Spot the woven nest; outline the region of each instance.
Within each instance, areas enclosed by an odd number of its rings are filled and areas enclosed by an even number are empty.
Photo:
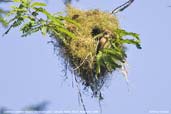
[[[72,38],[66,35],[65,34],[63,38],[59,38],[59,35],[58,35],[54,33],[53,35],[58,44],[60,48],[60,53],[63,57],[69,64],[69,65],[73,72],[74,76],[79,77],[79,78],[84,86],[91,89],[93,93],[93,96],[100,96],[101,98],[101,93],[100,91],[109,75],[107,75],[118,69],[122,68],[125,61],[126,56],[125,52],[125,48],[122,43],[119,42],[119,38],[117,32],[119,28],[119,26],[118,19],[114,16],[108,13],[97,10],[92,10],[84,11],[68,6],[67,9],[67,15],[66,17],[74,20],[74,22],[65,22],[65,26],[69,31],[73,33],[74,37],[75,38]]]

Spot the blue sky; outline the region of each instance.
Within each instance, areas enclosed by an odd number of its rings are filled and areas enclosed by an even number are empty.
[[[149,1],[145,0],[136,0],[133,4],[123,12],[122,12],[117,15],[120,21],[120,26],[128,31],[139,33],[142,40],[142,50],[138,50],[133,46],[128,46],[129,79],[130,83],[130,92],[128,92],[128,87],[122,75],[114,73],[111,81],[109,82],[108,87],[103,89],[105,99],[102,102],[102,106],[103,114],[148,114],[150,110],[162,111],[162,110],[171,112],[171,82],[171,66],[170,68],[171,60],[171,51],[169,51],[171,48],[170,41],[171,43],[171,8],[167,6],[171,5],[171,1],[167,0],[153,0]],[[63,71],[62,73],[63,66],[61,58],[56,56],[53,51],[53,46],[46,43],[51,39],[47,37],[44,37],[39,33],[34,34],[26,38],[21,38],[18,29],[13,29],[9,34],[4,37],[0,38],[0,103],[0,107],[5,106],[15,110],[19,110],[24,106],[37,103],[46,100],[50,102],[49,109],[52,110],[78,110],[82,109],[78,102],[78,94],[76,87],[72,88],[72,74],[68,75],[69,79],[64,82]],[[82,0],[78,3],[74,2],[73,5],[82,9],[92,9],[97,8],[106,11],[111,12],[113,8],[125,2],[124,0],[111,0],[107,2],[104,0]],[[64,11],[64,6],[60,0],[49,0],[47,9],[52,12],[60,11]],[[99,110],[97,99],[92,99],[90,95],[84,96],[84,97],[87,110]],[[1,34],[5,29],[0,28]],[[3,3],[1,7],[6,7]]]

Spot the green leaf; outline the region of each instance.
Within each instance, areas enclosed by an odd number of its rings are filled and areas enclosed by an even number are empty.
[[[119,42],[123,43],[137,45],[135,46],[139,49],[141,49],[140,41],[139,34],[134,33],[132,32],[128,32],[122,29],[118,29],[115,31],[116,33],[119,37],[118,41],[119,39]],[[123,39],[124,36],[132,36],[134,38],[136,39]]]
[[[57,27],[56,26],[56,30],[61,33],[63,33],[70,37],[71,38],[76,38],[74,34],[66,29],[65,28]]]
[[[122,62],[120,62],[116,59],[115,58],[110,56],[111,55],[105,55],[103,59],[106,67],[108,70],[108,71],[112,72],[110,71],[117,69],[115,68],[120,68],[121,67],[120,63]]]
[[[101,68],[102,58],[103,56],[101,51],[100,50],[96,57],[96,74],[99,74],[101,71],[100,66]]]
[[[0,15],[3,14],[5,14],[9,12],[7,11],[6,11],[0,8]]]
[[[8,24],[4,19],[4,18],[0,16],[0,22],[5,28]]]
[[[40,29],[40,27],[35,27],[30,29],[28,30],[30,31],[28,31],[24,33],[23,33],[21,37],[25,37],[39,31]]]
[[[47,31],[47,26],[42,26],[41,31],[44,36],[46,35]]]
[[[21,2],[21,0],[13,0],[13,2]]]
[[[48,6],[44,3],[38,2],[33,2],[35,3],[31,4],[32,9],[33,7],[42,6]]]
[[[71,19],[68,17],[59,16],[60,18],[65,20],[66,21],[75,25],[78,27],[81,27],[81,25],[75,21]]]
[[[121,52],[119,52],[114,49],[104,49],[101,51],[107,55],[109,55],[109,56],[114,58],[122,62],[124,62],[125,57],[123,56]]]
[[[137,45],[135,46],[139,49],[141,49],[140,42],[132,39],[122,39],[121,42],[124,43]]]
[[[131,36],[137,39],[138,41],[139,39],[140,41],[139,34],[131,32],[128,32],[122,29],[118,29],[117,28],[116,33],[120,35],[120,37],[127,36]]]

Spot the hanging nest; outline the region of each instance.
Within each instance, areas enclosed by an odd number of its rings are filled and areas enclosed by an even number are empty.
[[[70,19],[74,21],[64,21],[65,28],[73,34],[67,35],[64,30],[63,33],[59,32],[59,26],[52,34],[60,48],[60,55],[62,55],[64,59],[68,62],[71,69],[74,75],[80,79],[85,88],[89,88],[93,91],[93,96],[97,97],[97,96],[102,98],[100,91],[109,75],[116,70],[124,70],[124,65],[126,61],[126,52],[125,43],[129,44],[133,44],[140,48],[140,42],[137,34],[120,29],[118,19],[114,16],[108,13],[97,10],[91,10],[85,11],[81,10],[68,6],[67,8],[65,20]],[[124,39],[123,36],[130,35],[136,38],[134,39]]]
[[[38,2],[33,2],[25,0],[18,0],[13,2],[21,3],[20,5],[12,7],[12,9],[8,14],[13,17],[7,23],[12,23],[4,34],[8,34],[11,29],[17,27],[21,25],[20,31],[22,31],[22,36],[25,37],[31,34],[36,32],[41,31],[43,35],[50,34],[55,47],[58,47],[59,51],[59,55],[61,55],[64,60],[66,64],[70,69],[74,75],[76,81],[77,83],[80,78],[79,82],[83,84],[86,89],[90,89],[92,92],[94,97],[102,98],[101,93],[101,89],[104,85],[110,74],[114,71],[119,70],[123,72],[123,74],[128,74],[125,66],[127,56],[126,51],[126,44],[131,44],[135,46],[140,49],[140,42],[139,35],[135,33],[126,31],[120,28],[119,25],[118,20],[115,15],[101,11],[97,10],[89,10],[85,11],[74,8],[68,5],[66,9],[66,16],[63,16],[49,13],[43,6],[46,6],[46,4]],[[128,1],[124,4],[118,7],[111,12],[115,13],[121,11],[123,11],[127,7],[133,2]],[[40,13],[45,15],[46,20],[38,16]],[[130,37],[124,37],[128,35]]]

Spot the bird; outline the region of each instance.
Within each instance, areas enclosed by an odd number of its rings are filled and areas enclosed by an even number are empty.
[[[97,47],[97,53],[104,48],[105,48],[105,46],[109,39],[112,35],[112,33],[110,31],[106,30],[105,30],[102,37],[99,38],[99,41]]]

